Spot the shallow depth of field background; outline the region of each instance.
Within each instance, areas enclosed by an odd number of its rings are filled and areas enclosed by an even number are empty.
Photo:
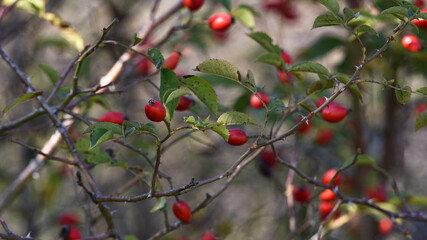
[[[327,169],[341,166],[355,154],[356,122],[362,120],[364,151],[393,174],[402,192],[427,196],[425,185],[427,178],[427,127],[415,133],[415,103],[427,100],[414,95],[408,104],[397,107],[398,125],[386,130],[385,117],[388,91],[377,85],[363,84],[361,88],[364,99],[360,111],[353,111],[344,121],[337,124],[326,123],[319,118],[314,119],[314,125],[308,133],[298,136],[298,167],[311,176],[321,177]],[[226,239],[290,239],[288,227],[289,214],[283,191],[288,170],[281,166],[275,169],[271,178],[264,177],[258,169],[258,162],[254,162],[243,171],[229,189],[204,210],[194,215],[191,223],[167,235],[162,239],[177,239],[182,236],[197,240],[204,230],[213,230]],[[41,239],[56,239],[60,229],[56,219],[62,212],[77,212],[83,221],[79,228],[86,236],[84,214],[96,215],[98,210],[76,184],[73,171],[63,175],[64,166],[57,162],[49,162],[39,173],[35,174],[11,205],[0,213],[14,232],[23,235],[28,233]],[[0,24],[0,42],[7,52],[32,79],[35,86],[49,96],[51,85],[38,64],[47,64],[61,73],[76,56],[78,52],[65,42],[50,24],[16,8],[6,16]],[[133,40],[133,35],[147,24],[152,1],[110,0],[81,0],[63,1],[47,1],[47,10],[58,14],[80,33],[86,44],[92,44],[99,38],[102,28],[108,25],[117,16],[120,21],[106,37],[129,45]],[[264,51],[245,34],[250,31],[237,22],[228,32],[227,38],[223,40],[214,37],[207,26],[199,27],[199,34],[205,34],[201,46],[185,42],[181,46],[183,57],[175,72],[183,74],[196,74],[192,69],[203,61],[212,58],[224,59],[232,63],[244,73],[252,69],[258,86],[264,87],[265,93],[286,98],[287,87],[279,83],[275,68],[255,61]],[[187,184],[193,179],[200,180],[222,173],[249,147],[253,139],[243,146],[229,146],[217,134],[199,132],[173,146],[162,155],[161,171],[173,177],[175,187]],[[298,18],[292,22],[263,9],[260,0],[236,1],[232,5],[248,4],[259,10],[261,15],[256,21],[255,31],[265,31],[298,62],[305,59],[302,53],[319,46],[313,45],[320,37],[331,36],[347,41],[348,33],[337,27],[310,29],[315,17],[326,11],[324,7],[311,1],[294,1]],[[35,131],[25,130],[50,122],[45,115],[22,126],[21,131],[0,134],[0,195],[36,154],[8,141],[10,137],[19,139],[40,149],[53,132],[53,126],[47,125]],[[161,213],[149,213],[156,200],[152,199],[134,203],[111,203],[116,224],[123,235],[131,234],[144,240],[164,227]],[[147,82],[140,82],[123,94],[106,95],[104,98],[111,110],[125,113],[131,121],[149,122],[144,113],[144,106],[149,99],[159,99],[157,90]],[[90,56],[80,83],[81,87],[90,87],[96,84],[124,51],[118,47],[107,46],[100,48]],[[327,239],[363,239],[362,230],[371,233],[377,239],[404,239],[398,232],[384,238],[377,234],[375,219],[366,215],[359,215],[364,220],[356,219],[327,235]],[[92,170],[104,194],[112,193],[134,176],[123,169],[102,164]],[[0,61],[0,105],[2,109],[26,90],[4,61]],[[353,168],[344,173],[353,181],[342,191],[350,196],[363,197],[363,186],[374,185],[381,181],[380,175],[368,168]],[[307,205],[296,205],[298,225],[307,224],[307,228],[295,239],[308,239],[316,232],[320,221],[317,212],[318,201],[316,197]],[[224,108],[231,108],[236,100],[244,91],[236,85],[211,81]],[[143,158],[119,145],[108,142],[101,145],[102,149],[114,149],[115,158],[133,165],[139,164],[151,172]],[[349,48],[337,47],[324,56],[312,59],[323,64],[333,73],[342,61]],[[205,198],[207,193],[215,191],[224,181],[219,181],[181,196],[191,207]],[[410,73],[410,68],[398,69],[397,76],[414,89],[426,85],[426,75]],[[16,107],[1,118],[1,124],[14,120],[38,107],[35,102],[27,102]],[[334,129],[336,136],[332,143],[325,147],[313,142],[315,132],[323,125]],[[119,89],[140,77],[135,70],[136,61],[132,61],[116,81],[115,88]],[[141,134],[128,140],[154,157],[155,145],[150,137]],[[373,63],[363,74],[368,79],[382,81],[386,73],[375,71],[376,66],[388,65],[389,58],[382,58]],[[206,20],[209,15],[226,9],[207,0],[204,7],[193,15],[196,21]],[[167,57],[189,32],[179,31],[160,50]],[[289,160],[295,135],[276,144],[283,158]],[[398,143],[394,149],[385,149],[384,144],[388,131],[397,132]],[[86,116],[94,121],[108,109],[96,104]],[[350,109],[356,102],[348,91],[336,100]],[[172,127],[183,126],[183,116],[196,115],[188,111],[175,113]],[[417,229],[415,239],[427,239],[420,229],[427,228],[426,224],[407,224],[408,229]],[[124,194],[136,195],[149,191],[142,181]],[[246,112],[259,122],[263,122],[265,111],[247,108]],[[174,21],[173,19],[153,34],[153,40],[160,39]],[[177,0],[161,1],[158,15],[168,10]],[[391,165],[386,165],[384,156],[387,151],[398,159]],[[78,121],[72,128],[77,136],[87,127]],[[375,29],[386,36],[392,32],[390,27],[380,25]],[[168,197],[169,221],[175,222],[171,207],[175,199]],[[243,126],[252,137],[258,133],[257,127]],[[394,41],[389,51],[403,51],[398,41]],[[68,156],[60,144],[56,153],[64,157]],[[163,123],[155,123],[161,133],[167,133]],[[292,118],[286,122],[283,132],[296,121]],[[393,197],[391,186],[387,184],[388,198]],[[315,80],[313,75],[306,75],[306,83]],[[152,77],[153,82],[159,85],[159,75]],[[71,84],[71,73],[63,85]],[[304,184],[297,175],[294,183]],[[407,64],[407,58],[401,57],[402,65]],[[101,220],[97,229],[105,230]],[[314,193],[320,191],[307,184]],[[303,211],[307,211],[307,217],[303,220]],[[331,94],[326,91],[318,96]]]

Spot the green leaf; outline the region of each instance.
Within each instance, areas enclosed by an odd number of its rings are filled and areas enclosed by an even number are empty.
[[[364,33],[362,32],[372,33],[378,36],[379,36],[377,32],[371,27],[367,25],[361,25],[357,27],[355,31],[357,32],[355,33]]]
[[[224,113],[218,118],[217,123],[225,125],[247,124],[258,125],[259,125],[256,121],[246,114],[241,112],[231,111],[232,112],[228,112]]]
[[[170,121],[172,118],[176,107],[178,106],[179,102],[181,96],[189,94],[188,91],[187,91],[183,89],[176,89],[171,92],[167,98],[166,102],[165,100],[166,111],[167,109],[167,114],[166,118]]]
[[[322,65],[318,63],[309,61],[305,61],[307,62],[301,62],[292,66],[289,70],[289,72],[308,72],[315,73],[327,76],[329,76],[329,71]]]
[[[377,164],[376,163],[373,159],[366,155],[359,155],[357,159],[356,165],[369,165],[373,166]]]
[[[45,12],[45,1],[43,0],[20,0],[19,2],[18,0],[16,7],[24,10],[30,13],[35,14],[42,17]],[[3,0],[2,3],[3,6],[8,6],[12,5],[15,1],[16,0]]]
[[[397,90],[395,90],[395,94],[397,99],[400,104],[406,104],[409,100],[411,96],[411,93],[409,92]],[[405,87],[401,88],[405,90],[411,91],[411,88],[409,86],[405,86]],[[400,87],[397,83],[396,87],[400,88]]]
[[[240,22],[245,26],[252,30],[255,26],[255,19],[252,11],[245,7],[238,7],[231,12],[231,14],[234,18]]]
[[[417,34],[419,34],[419,30],[418,26],[416,26],[413,22],[409,22],[409,25],[414,29]]]
[[[281,51],[280,47],[274,44],[273,45],[273,41],[270,37],[270,36],[263,32],[254,32],[247,35],[250,37],[254,40],[262,47],[269,52],[274,53],[280,56],[281,52]]]
[[[49,79],[53,86],[55,86],[55,85],[60,78],[60,76],[58,72],[56,70],[49,66],[44,64],[39,64],[39,67],[42,69]]]
[[[125,240],[139,240],[136,236],[132,235],[126,235],[124,239]]]
[[[244,78],[244,83],[250,87],[254,89],[256,89],[256,86],[253,74],[251,70],[248,70],[247,75],[245,80]]]
[[[142,39],[138,37],[137,33],[134,33],[134,40],[131,46],[135,46],[136,45],[142,41]]]
[[[319,0],[317,1],[326,7],[332,12],[336,15],[338,15],[339,11],[339,5],[337,1],[335,0]]]
[[[425,12],[417,14],[417,18],[423,19],[427,20],[427,12]]]
[[[261,14],[255,9],[251,6],[246,4],[242,4],[238,7],[241,8],[243,8],[248,10],[255,16],[260,16]]]
[[[218,0],[218,2],[224,6],[228,11],[231,11],[232,5],[232,1],[230,0]]]
[[[100,164],[108,162],[112,161],[111,160],[106,154],[103,154],[99,152],[100,153],[94,154],[89,154],[89,156],[87,158],[87,162],[91,164]]]
[[[285,66],[285,64],[282,58],[278,55],[274,53],[266,53],[258,57],[256,61],[272,65],[281,68]]]
[[[211,128],[211,130],[215,132],[221,136],[225,141],[226,142],[228,142],[229,134],[229,130],[223,125],[219,125],[221,126],[216,126]]]
[[[150,213],[152,213],[165,210],[166,206],[167,206],[167,202],[165,197],[162,197],[158,198],[155,204],[151,210],[150,209]]]
[[[113,137],[114,134],[112,130],[110,130],[102,128],[97,128],[92,132],[90,136],[91,144],[89,149],[91,149],[102,143],[107,141],[114,138]],[[116,124],[116,125],[120,126],[117,124]]]
[[[214,59],[210,59],[200,64],[196,67],[197,71],[208,73],[228,78],[236,81],[240,81],[241,77],[239,72],[237,68],[230,63],[224,60]]]
[[[341,45],[344,43],[341,39],[334,37],[325,36],[320,38],[303,52],[302,56],[307,59],[312,59],[323,56],[335,48]]]
[[[423,127],[427,124],[427,111],[422,112],[420,115],[419,114],[416,120],[415,126],[415,130],[417,131]]]
[[[323,89],[324,88],[322,82],[320,81],[315,81],[311,83],[307,89],[307,95],[310,95],[314,93]]]
[[[355,18],[355,16],[353,10],[352,10],[348,8],[344,8],[343,10],[344,18],[344,22],[346,23],[350,20],[354,18]]]
[[[188,117],[184,117],[184,122],[189,123],[194,125],[196,122],[195,118],[193,117],[195,116],[190,116]]]
[[[426,96],[427,96],[427,87],[423,87],[418,89],[417,88],[416,92],[420,93]]]
[[[193,76],[182,79],[182,83],[194,93],[217,117],[218,105],[217,100],[217,96],[214,90],[210,84],[205,80],[197,76]]]
[[[427,205],[427,198],[426,196],[418,195],[415,195],[411,196],[407,199],[408,203],[409,204],[415,206],[422,206],[426,207]]]
[[[406,17],[407,15],[407,9],[405,7],[399,6],[396,6],[388,8],[381,12],[382,15],[386,14],[390,14],[404,16]]]
[[[311,98],[307,98],[307,95],[303,94],[299,94],[301,95],[297,95],[297,98],[298,102],[302,101],[300,104],[301,107],[309,112],[310,112],[314,111],[317,107],[316,105]],[[301,100],[305,99],[304,101]]]
[[[43,92],[41,91],[37,91],[39,92],[33,92],[24,94],[18,97],[13,103],[9,105],[3,110],[3,114],[7,113],[8,111],[17,105],[24,102],[28,101],[37,97],[38,96],[42,95]]]
[[[332,26],[341,25],[341,22],[331,13],[327,13],[325,14],[319,15],[315,20],[313,24],[312,29],[319,28],[319,27]]]
[[[130,128],[125,134],[124,132],[123,136],[126,140],[136,129],[137,128],[134,127]]]
[[[392,0],[392,1],[401,6],[403,5],[403,4],[402,0]]]
[[[117,134],[122,134],[122,127],[121,125],[109,122],[96,122],[91,125],[83,132],[84,134],[87,133],[92,132],[98,129],[103,129],[112,131],[112,133]]]
[[[157,135],[158,133],[158,131],[155,125],[151,123],[146,123],[148,124],[141,124],[141,127],[137,129],[140,131],[145,131],[150,132]]]
[[[283,111],[287,109],[288,108],[284,105],[283,101],[275,97],[270,97],[270,101],[268,107],[270,110],[275,111]]]
[[[174,72],[170,69],[166,68],[165,69],[161,69],[160,74],[160,98],[163,104],[167,100],[168,96],[175,90],[179,88],[179,82],[178,78]]]
[[[360,90],[356,84],[351,84],[349,87],[351,92],[352,92],[358,97],[361,102],[363,102],[363,98],[361,94]],[[337,80],[340,82],[344,84],[346,84],[350,79],[351,78],[343,74],[336,74],[331,77],[338,79]]]
[[[82,51],[84,48],[84,41],[80,34],[69,23],[65,21],[59,16],[53,13],[49,12],[47,12],[41,17],[44,19],[49,22],[60,32],[61,36],[65,39],[73,46],[79,51]]]
[[[155,65],[158,70],[160,70],[162,67],[164,63],[164,58],[160,51],[157,49],[149,49],[148,51],[148,55],[150,58],[149,60]]]

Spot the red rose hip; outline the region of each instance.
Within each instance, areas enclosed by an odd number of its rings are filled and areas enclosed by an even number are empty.
[[[348,110],[344,107],[336,103],[330,103],[329,106],[325,107],[322,111],[322,116],[325,121],[332,123],[336,123],[341,121],[347,116],[348,112]]]
[[[252,95],[250,99],[250,105],[255,108],[263,108],[264,106],[262,102],[264,102],[268,107],[268,105],[270,101],[270,97],[266,94],[259,92],[257,93]],[[256,96],[257,94],[258,96],[258,97]]]
[[[422,50],[422,44],[418,37],[414,35],[406,35],[402,38],[401,42],[402,46],[406,49],[411,52],[418,52]],[[426,20],[423,21],[425,21],[427,22]]]
[[[310,190],[306,187],[302,186],[298,186],[294,187],[292,192],[294,200],[301,203],[308,202],[310,198],[311,194]]]
[[[216,236],[211,232],[210,231],[206,231],[201,237],[200,240],[215,240],[216,238]]]
[[[427,20],[425,19],[423,19],[419,18],[421,19],[416,19],[412,20],[412,24],[413,23],[418,27],[423,29],[427,29]],[[424,9],[419,12],[423,13],[426,13],[427,11],[427,9]]]
[[[173,70],[175,69],[179,62],[181,55],[179,52],[174,52],[167,58],[166,58],[162,67],[163,68],[167,68]]]
[[[180,97],[179,103],[175,110],[180,111],[184,111],[190,108],[193,104],[194,103],[192,99],[191,95],[184,95]]]
[[[155,100],[149,100],[145,107],[145,113],[148,119],[152,120],[150,121],[158,122],[163,121],[166,115],[166,111],[163,105],[159,102]]]
[[[183,0],[183,3],[186,8],[192,11],[195,11],[199,9],[203,5],[204,1],[205,0]]]
[[[229,130],[229,134],[228,143],[231,145],[236,145],[236,146],[245,144],[248,140],[246,133],[242,130],[238,129],[231,129]]]
[[[208,19],[208,23],[210,27],[210,28],[216,31],[224,31],[228,29],[231,25],[233,21],[233,19],[230,14],[226,13],[218,13],[213,15]]]
[[[319,199],[322,201],[331,201],[335,199],[336,197],[335,193],[330,189],[325,189],[327,190],[322,191],[320,195],[319,194]]]
[[[330,143],[333,139],[335,134],[334,133],[331,129],[327,128],[323,128],[325,129],[320,129],[316,134],[315,139],[316,143],[320,145],[326,145]]]
[[[77,240],[82,239],[82,237],[80,233],[77,229],[73,228],[69,228],[69,231],[66,239],[69,240]]]
[[[181,221],[184,223],[189,223],[191,219],[191,208],[183,201],[179,201],[174,203],[173,208],[174,215]]]
[[[122,125],[125,118],[124,114],[123,114],[119,112],[108,112],[100,116],[97,122],[109,122],[117,124]]]
[[[381,219],[378,224],[378,229],[382,235],[387,235],[391,232],[393,227],[393,223],[390,218],[386,217],[382,219]]]
[[[326,185],[330,185],[329,184],[335,175],[337,171],[334,169],[330,169],[323,175],[322,179],[322,183]],[[333,182],[333,186],[337,186],[340,183],[341,179],[340,174],[338,174],[334,180]]]

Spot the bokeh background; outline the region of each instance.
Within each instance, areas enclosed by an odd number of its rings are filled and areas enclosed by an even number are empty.
[[[423,183],[427,180],[427,128],[415,132],[416,106],[427,99],[414,94],[405,106],[397,102],[393,91],[380,85],[364,84],[360,86],[364,98],[362,103],[348,91],[336,100],[353,111],[343,122],[334,125],[314,117],[311,130],[288,138],[274,145],[285,160],[290,160],[296,141],[297,166],[310,176],[320,178],[327,169],[339,167],[353,157],[358,147],[393,175],[402,191],[421,200],[413,207],[419,211],[425,211],[427,191]],[[298,228],[302,231],[296,235],[289,232],[289,213],[284,192],[285,183],[289,170],[283,166],[275,167],[269,177],[262,173],[257,160],[247,167],[227,190],[204,210],[194,215],[192,222],[167,235],[162,239],[177,239],[182,236],[197,240],[205,230],[212,230],[222,239],[308,239],[316,233],[320,222],[317,209],[318,203],[316,196],[307,204],[296,204]],[[0,211],[0,215],[14,232],[24,236],[28,233],[41,239],[58,239],[60,228],[57,218],[66,211],[80,215],[81,223],[78,227],[84,235],[103,231],[105,227],[102,220],[89,229],[89,220],[99,215],[97,208],[76,184],[75,171],[60,163],[48,161],[41,171],[35,173],[16,198]],[[354,67],[360,60],[360,47],[343,28],[335,27],[312,29],[313,20],[327,9],[314,1],[291,1],[289,7],[294,16],[279,13],[266,8],[263,0],[233,1],[233,7],[246,3],[258,11],[255,30],[267,32],[276,43],[292,56],[294,62],[312,60],[323,64],[332,72],[354,73]],[[246,35],[250,31],[237,21],[227,32],[220,35],[212,33],[205,22],[212,13],[227,10],[214,0],[206,0],[204,6],[193,15],[195,27],[175,32],[160,49],[165,57],[178,48],[183,54],[176,72],[181,75],[196,74],[193,70],[199,63],[211,58],[223,59],[232,63],[244,74],[249,68],[254,73],[257,85],[265,92],[289,102],[290,87],[279,82],[275,68],[255,61],[265,51]],[[0,21],[0,44],[32,80],[34,85],[47,97],[53,87],[39,65],[46,63],[61,74],[78,54],[77,50],[63,38],[57,28],[50,23],[21,9],[14,9]],[[111,29],[106,38],[131,45],[135,34],[147,27],[153,1],[115,0],[46,1],[46,11],[53,12],[74,27],[86,45],[95,43],[106,26],[116,17],[121,21]],[[200,180],[214,176],[226,170],[252,143],[237,147],[226,144],[217,134],[197,132],[173,145],[162,154],[161,170],[173,178],[175,187],[187,184],[193,179]],[[40,149],[54,131],[47,116],[40,116],[18,128],[0,132],[0,195],[36,154],[7,140],[15,137]],[[394,41],[383,56],[366,67],[360,77],[379,81],[394,79],[401,84],[416,89],[426,85],[426,51],[415,53],[405,52],[399,41]],[[106,95],[86,112],[85,116],[93,121],[109,110],[123,112],[131,121],[148,122],[143,108],[149,99],[159,99],[158,92],[148,81],[139,81],[135,86],[120,94]],[[134,235],[141,239],[146,239],[164,227],[162,212],[149,213],[155,202],[155,198],[135,203],[117,203],[109,204],[119,230],[123,235]],[[325,239],[404,239],[397,230],[387,236],[379,235],[376,225],[379,218],[368,211],[359,209],[359,214],[353,214],[350,221],[327,235]],[[105,46],[98,49],[85,62],[79,82],[81,87],[93,87],[108,71],[124,51],[121,47]],[[214,87],[223,110],[240,109],[262,123],[266,111],[251,109],[247,103],[248,93],[236,84],[206,76]],[[385,183],[389,201],[394,198],[390,184],[382,175],[368,167],[355,167],[345,172],[345,184],[341,187],[346,195],[362,198],[365,187]],[[109,195],[135,176],[130,171],[104,163],[96,166],[92,171],[104,194]],[[0,60],[0,108],[4,108],[26,91],[17,77],[4,62]],[[101,145],[102,153],[108,148],[116,160],[132,165],[142,166],[146,173],[151,170],[142,157],[117,144],[109,142]],[[362,37],[371,53],[382,44],[397,24],[390,21],[373,24],[380,36],[370,35]],[[138,62],[142,59],[135,57],[126,67],[115,83],[114,88],[119,89],[143,77],[138,73]],[[202,187],[180,197],[193,207],[225,182],[219,181]],[[340,1],[340,6],[351,6],[368,14],[387,6],[387,1]],[[27,114],[38,107],[37,102],[29,101],[14,108],[2,116],[1,125]],[[150,137],[142,135],[127,140],[153,157],[155,153],[155,145]],[[314,142],[316,131],[326,127],[335,131],[335,139],[325,147]],[[404,226],[409,229],[415,239],[427,239],[426,224],[405,222]],[[157,42],[175,22],[177,17],[173,17],[150,36],[150,41]],[[78,121],[70,130],[74,139],[88,139],[88,134],[82,134],[86,126]],[[150,188],[142,181],[123,194],[135,195],[147,192]],[[307,75],[294,86],[300,94],[317,76]],[[175,113],[172,126],[184,126],[183,117],[197,114],[190,111]],[[157,16],[165,12],[178,1],[160,1]],[[281,131],[289,129],[303,111],[288,118]],[[175,198],[167,198],[169,219],[172,223],[177,221],[170,210]],[[64,145],[58,145],[55,155],[70,157]],[[242,126],[251,137],[258,133],[258,127]],[[328,90],[313,96],[313,100],[330,95],[332,91]],[[159,86],[159,74],[149,78],[155,85]],[[63,86],[71,85],[73,74],[69,74]],[[166,133],[165,125],[157,123],[161,135]],[[297,175],[294,180],[296,185],[305,185]],[[422,29],[419,34],[423,42],[427,39]],[[321,190],[306,184],[315,194]],[[53,102],[57,105],[61,100],[58,96]],[[413,33],[414,29],[408,28],[405,33]],[[198,101],[194,110],[202,104]],[[68,92],[65,87],[60,93]],[[202,111],[200,117],[208,114]]]

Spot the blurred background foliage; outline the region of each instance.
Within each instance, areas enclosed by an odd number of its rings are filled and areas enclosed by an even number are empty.
[[[414,208],[425,211],[427,191],[422,183],[427,179],[427,130],[414,131],[417,104],[427,103],[426,99],[414,94],[405,106],[397,102],[393,91],[382,86],[364,83],[359,85],[363,96],[363,103],[350,91],[342,95],[336,100],[353,111],[345,121],[335,124],[327,123],[317,116],[313,119],[311,129],[303,134],[298,134],[275,144],[284,159],[290,159],[295,141],[298,155],[297,166],[310,176],[320,177],[327,169],[339,167],[354,156],[357,147],[392,174],[403,192],[419,199]],[[47,65],[61,74],[85,45],[92,44],[100,37],[103,28],[116,16],[120,21],[108,34],[107,39],[115,40],[128,45],[132,43],[135,34],[147,26],[153,1],[145,0],[72,0],[47,0],[35,5],[14,9],[0,21],[0,43],[32,80],[36,88],[47,97],[53,86],[42,66]],[[192,222],[167,235],[164,239],[177,239],[182,236],[197,240],[204,230],[213,230],[222,239],[309,239],[319,227],[318,202],[315,197],[307,204],[296,204],[297,222],[302,232],[293,235],[289,231],[289,217],[284,190],[288,169],[282,166],[273,169],[269,177],[259,170],[260,160],[246,168],[229,189],[204,210],[194,215]],[[85,193],[77,186],[73,169],[60,163],[48,161],[41,171],[34,174],[13,202],[0,212],[13,231],[22,235],[29,233],[41,239],[57,239],[60,229],[57,219],[63,212],[76,212],[82,221],[78,227],[84,235],[106,229],[102,220],[90,227],[89,219],[96,221],[97,210]],[[256,19],[255,30],[267,32],[276,43],[292,56],[294,63],[304,60],[312,60],[323,64],[332,72],[353,73],[361,58],[360,45],[341,27],[311,29],[315,18],[327,10],[315,1],[289,1],[293,14],[276,12],[265,7],[265,0],[233,0],[233,6],[248,4],[261,13]],[[183,56],[175,73],[182,75],[194,74],[193,69],[201,62],[211,58],[226,59],[243,72],[251,69],[258,85],[264,92],[288,102],[291,87],[279,81],[275,67],[254,61],[264,51],[246,35],[250,31],[241,24],[234,24],[228,32],[213,33],[204,22],[213,13],[227,10],[214,0],[207,2],[192,18],[196,26],[175,32],[160,49],[165,57],[178,48]],[[170,147],[162,156],[161,170],[173,178],[175,187],[187,184],[193,179],[201,180],[223,172],[251,145],[236,147],[228,145],[216,134],[198,132]],[[427,68],[427,50],[416,53],[407,52],[400,44],[401,34],[378,59],[366,66],[360,78],[381,81],[394,79],[397,84],[415,89],[426,86]],[[33,146],[41,147],[54,131],[47,116],[40,116],[18,128],[0,133],[0,193],[4,190],[36,154],[8,141],[10,137],[19,139]],[[119,145],[108,142],[101,145],[96,156],[104,156],[106,163],[97,165],[92,171],[104,194],[112,193],[133,177],[135,172],[122,167],[118,163],[142,167],[144,176],[151,171],[142,157]],[[124,112],[131,121],[149,122],[142,108],[149,99],[158,99],[158,91],[147,81],[140,82],[122,94],[105,95],[84,103],[85,116],[94,121],[107,110]],[[135,203],[110,203],[120,233],[130,234],[144,240],[164,227],[162,212],[149,213],[155,202],[155,198]],[[351,216],[351,220],[341,227],[332,231],[324,239],[403,239],[398,230],[387,236],[380,236],[376,226],[378,219],[373,210],[350,207],[342,214]],[[370,24],[379,34],[365,34],[361,36],[369,55],[381,47],[396,25],[395,19],[378,20],[375,10],[380,11],[390,6],[393,1],[370,1],[350,0],[339,2],[361,12],[360,18]],[[243,110],[259,122],[263,121],[266,111],[251,109],[248,104],[249,94],[232,82],[205,76],[214,87],[222,110]],[[85,60],[80,78],[80,87],[95,86],[124,51],[119,47],[103,46]],[[385,182],[389,202],[394,198],[386,177],[369,167],[355,167],[345,172],[344,194],[363,198],[364,188]],[[4,62],[0,60],[0,108],[4,108],[26,91],[15,75]],[[137,68],[141,58],[136,57],[127,66],[113,86],[119,89],[141,78]],[[220,181],[180,196],[192,207],[224,182]],[[14,108],[2,116],[1,125],[14,120],[36,108],[38,103],[29,101]],[[149,137],[142,135],[128,140],[134,145],[154,156],[156,146]],[[408,228],[415,239],[427,239],[426,223],[405,222],[403,227]],[[81,135],[86,126],[77,121],[70,130],[73,139],[85,148],[89,134]],[[315,142],[315,134],[322,128],[332,129],[335,136],[328,145],[320,145]],[[294,82],[295,91],[301,95],[317,77],[307,74]],[[173,17],[151,35],[150,42],[157,42],[175,22]],[[70,89],[72,78],[70,74],[52,104],[58,104]],[[143,181],[124,193],[128,195],[141,194],[150,190]],[[195,114],[188,112],[177,112],[171,124],[175,126],[183,126],[183,117]],[[404,33],[418,34],[423,43],[427,45],[427,31],[420,29],[419,34],[409,26]],[[178,1],[160,1],[158,15],[162,14]],[[286,120],[282,131],[292,127],[301,111]],[[331,94],[331,89],[314,94],[313,101]],[[58,156],[69,157],[64,145],[54,151]],[[248,135],[253,136],[258,133],[257,127],[245,126]],[[197,102],[191,110],[203,116],[201,103]],[[166,134],[165,125],[157,124],[160,134]],[[168,198],[166,207],[170,210],[175,198]],[[159,75],[150,78],[155,85],[159,85]],[[295,177],[295,185],[305,185],[299,177]],[[176,222],[175,216],[169,210],[170,222]],[[306,184],[315,193],[321,191]],[[45,14],[41,14],[43,2]]]

